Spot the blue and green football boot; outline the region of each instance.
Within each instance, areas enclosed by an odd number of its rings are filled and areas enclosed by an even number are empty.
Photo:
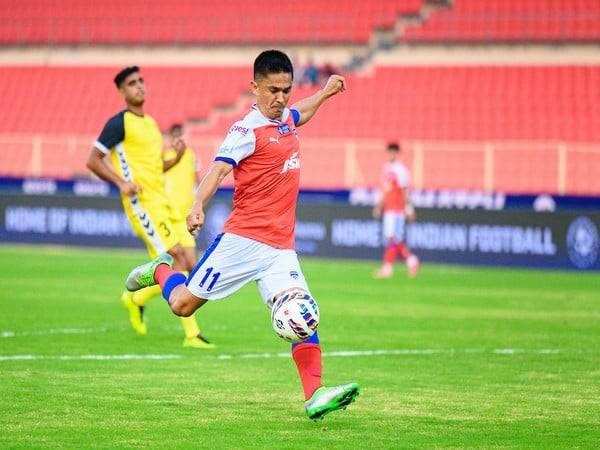
[[[152,261],[136,267],[128,275],[126,282],[126,288],[130,291],[136,291],[146,287],[152,286],[157,284],[154,278],[154,273],[157,267],[161,264],[166,264],[171,268],[173,265],[173,258],[167,253],[165,253],[160,255]]]

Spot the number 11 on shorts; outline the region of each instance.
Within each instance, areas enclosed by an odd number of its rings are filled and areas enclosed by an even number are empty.
[[[213,288],[221,274],[220,272],[213,272],[214,267],[210,267],[206,269],[206,272],[199,285],[202,288],[212,274],[212,278],[207,288],[206,287],[207,292],[210,292]]]

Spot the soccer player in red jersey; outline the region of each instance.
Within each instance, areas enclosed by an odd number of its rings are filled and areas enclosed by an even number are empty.
[[[204,209],[224,178],[233,170],[235,186],[232,211],[222,230],[188,277],[171,269],[168,254],[133,270],[127,280],[127,289],[134,290],[158,283],[172,311],[178,316],[188,316],[207,302],[227,297],[249,282],[255,281],[265,304],[271,308],[280,300],[291,295],[309,295],[310,291],[300,267],[295,249],[295,213],[298,194],[301,157],[297,128],[309,121],[323,103],[345,89],[345,79],[338,75],[331,75],[323,89],[287,108],[292,89],[293,73],[292,63],[286,54],[276,50],[269,50],[261,53],[254,62],[254,78],[250,85],[257,101],[243,118],[232,125],[213,163],[197,189],[195,202],[187,219],[187,228],[193,235],[203,226],[205,219]],[[318,336],[316,332],[308,340],[292,345],[292,356],[296,364],[305,395],[307,417],[314,419],[319,418],[330,412],[344,408],[354,400],[359,391],[359,385],[355,383],[332,387],[323,386],[321,380],[321,351]]]
[[[386,245],[383,265],[375,274],[375,278],[390,278],[393,274],[393,266],[397,256],[406,261],[409,277],[415,277],[419,269],[419,259],[408,248],[405,242],[405,230],[406,220],[411,222],[415,220],[415,211],[410,201],[409,188],[410,176],[408,170],[398,158],[400,151],[399,145],[394,142],[387,145],[387,151],[389,159],[385,164],[383,170],[383,194],[381,199],[375,206],[373,210],[373,217],[379,219],[383,216],[383,232]]]

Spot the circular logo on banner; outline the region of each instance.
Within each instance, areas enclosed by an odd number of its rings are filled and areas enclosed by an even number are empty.
[[[570,225],[567,232],[566,241],[568,254],[571,261],[575,267],[582,269],[586,269],[593,266],[597,260],[599,247],[599,239],[598,230],[595,224],[587,217],[582,216],[574,220]]]

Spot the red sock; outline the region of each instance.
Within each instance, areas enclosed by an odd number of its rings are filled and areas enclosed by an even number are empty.
[[[301,381],[306,399],[310,398],[316,389],[322,386],[321,380],[322,372],[321,350],[319,344],[306,343],[296,345],[292,351],[292,356],[295,362]]]
[[[405,260],[412,254],[406,245],[402,242],[401,242],[397,244],[396,245],[397,252],[402,260]]]
[[[165,283],[170,276],[177,272],[170,267],[166,264],[161,264],[156,267],[154,274],[154,280],[160,285],[161,289],[164,288]]]
[[[395,244],[391,243],[386,246],[384,254],[384,263],[392,265],[395,262],[397,250]]]

